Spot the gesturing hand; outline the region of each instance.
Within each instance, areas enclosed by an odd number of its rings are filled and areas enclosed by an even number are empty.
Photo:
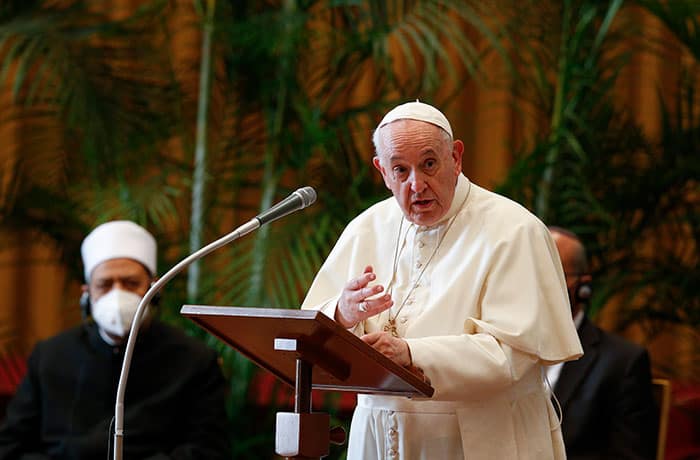
[[[362,275],[349,281],[343,290],[339,299],[335,315],[335,320],[345,328],[350,328],[366,318],[377,314],[390,308],[393,304],[391,296],[387,294],[376,298],[368,299],[384,291],[384,287],[380,285],[369,286],[370,282],[374,281],[376,277],[371,266],[366,266]]]

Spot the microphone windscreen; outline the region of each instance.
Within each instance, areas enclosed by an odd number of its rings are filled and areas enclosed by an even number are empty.
[[[313,187],[309,186],[304,187],[300,188],[294,193],[298,193],[302,200],[303,208],[307,207],[314,203],[317,198],[317,194]]]

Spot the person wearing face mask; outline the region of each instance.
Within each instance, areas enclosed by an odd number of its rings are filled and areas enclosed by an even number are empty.
[[[493,459],[556,460],[566,458],[556,414],[543,385],[542,366],[580,357],[581,347],[566,305],[566,287],[554,244],[544,224],[521,205],[475,185],[462,174],[463,142],[454,138],[449,121],[438,109],[418,101],[399,105],[385,115],[374,132],[375,152],[373,163],[393,197],[377,203],[349,223],[312,283],[302,307],[320,310],[392,360],[409,369],[420,369],[435,391],[431,399],[359,394],[350,429],[348,452],[349,460],[394,459]]]
[[[81,248],[86,283],[80,303],[86,320],[79,326],[37,344],[28,361],[28,370],[7,410],[6,419],[0,427],[0,460],[19,459],[110,459],[115,397],[127,338],[137,306],[153,281],[156,273],[156,240],[145,229],[130,221],[112,221],[96,227],[83,241]],[[149,306],[136,343],[125,396],[123,457],[130,459],[221,459],[230,457],[224,408],[224,380],[213,351],[181,331],[158,320]]]

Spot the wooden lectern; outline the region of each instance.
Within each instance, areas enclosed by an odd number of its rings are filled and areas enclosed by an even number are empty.
[[[343,444],[345,436],[342,428],[330,431],[329,414],[311,412],[311,389],[350,391],[364,393],[427,397],[432,396],[434,389],[417,375],[398,365],[320,312],[309,310],[298,310],[184,305],[180,312],[295,389],[295,413],[277,413],[275,453],[284,457],[298,459],[321,458],[328,455],[330,442]]]

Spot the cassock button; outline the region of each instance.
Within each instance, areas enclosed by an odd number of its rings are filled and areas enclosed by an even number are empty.
[[[419,248],[423,248],[425,245],[425,243],[421,240],[419,241],[418,242],[418,246]]]
[[[422,263],[419,261],[417,261],[416,264],[416,268],[420,268],[422,267]]]
[[[397,458],[397,454],[396,450],[392,449],[391,448],[388,452],[389,459],[390,458]]]
[[[407,318],[405,317],[401,317],[399,321],[401,322],[399,323],[405,324],[407,322]]]

